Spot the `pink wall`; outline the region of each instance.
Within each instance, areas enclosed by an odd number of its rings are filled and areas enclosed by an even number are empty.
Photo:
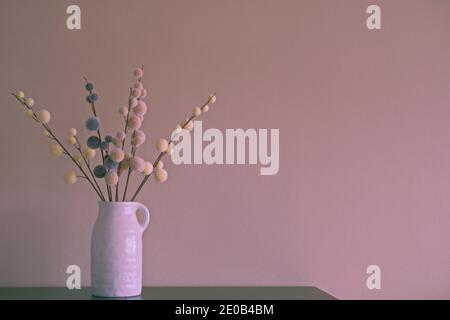
[[[219,98],[214,110],[203,119],[205,128],[280,128],[280,170],[277,176],[260,176],[257,166],[175,166],[167,162],[170,178],[165,184],[150,183],[140,198],[152,211],[152,224],[144,239],[144,285],[315,285],[341,298],[450,298],[450,196],[450,62],[450,1],[437,1],[226,1],[14,1],[0,2],[0,98],[3,120],[0,137],[2,146],[0,192],[0,286],[65,285],[65,268],[70,264],[81,265],[83,285],[89,285],[89,239],[97,208],[96,199],[86,185],[64,186],[61,177],[71,165],[65,160],[51,158],[40,129],[26,118],[8,92],[21,88],[53,112],[52,126],[61,134],[83,123],[89,113],[81,78],[84,74],[94,82],[101,97],[99,113],[106,127],[115,132],[121,123],[116,111],[126,100],[133,67],[145,63],[145,82],[151,89],[151,110],[144,127],[150,137],[141,154],[148,158],[156,156],[152,145],[210,92],[216,89]],[[374,2],[382,7],[382,31],[368,31],[365,26],[365,8]],[[82,31],[68,31],[65,27],[65,8],[75,2],[82,8]],[[382,267],[382,289],[376,292],[367,290],[365,269],[370,263]]]

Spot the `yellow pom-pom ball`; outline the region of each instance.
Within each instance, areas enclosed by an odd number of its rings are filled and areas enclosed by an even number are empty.
[[[69,144],[74,145],[75,145],[77,141],[75,137],[73,136],[69,136],[68,141]]]
[[[168,174],[166,170],[162,169],[158,169],[155,174],[154,176],[156,181],[161,182],[165,182],[167,180],[168,176]]]
[[[31,109],[27,109],[26,111],[26,115],[27,117],[32,118],[34,114],[34,113]]]
[[[165,152],[167,150],[168,146],[168,141],[165,139],[159,139],[156,144],[156,149],[160,152]]]
[[[152,173],[153,169],[153,167],[152,163],[148,162],[146,162],[145,168],[143,172],[146,175],[150,175],[148,174]]]
[[[45,129],[43,132],[43,136],[45,137],[49,137],[50,135],[50,133]]]
[[[94,158],[96,154],[96,151],[93,149],[86,147],[85,146],[82,150],[82,153],[85,158],[90,159]]]
[[[77,134],[77,130],[74,128],[70,128],[69,131],[69,135],[72,136],[76,136]]]
[[[15,96],[20,99],[22,99],[26,96],[25,95],[23,91],[17,91],[16,93],[15,91]]]
[[[162,160],[161,160],[157,163],[156,168],[158,169],[162,169],[164,166],[164,164]]]
[[[77,179],[76,173],[71,171],[69,172],[67,172],[64,176],[64,180],[66,184],[71,184],[69,185],[76,183]]]
[[[59,144],[53,144],[51,147],[50,151],[53,156],[57,157],[61,156],[64,152],[64,150],[62,148]]]
[[[46,110],[41,110],[37,113],[37,117],[38,119],[41,123],[46,124],[50,121],[51,117],[50,113]]]
[[[26,106],[27,104],[30,108],[31,107],[34,105],[34,101],[33,99],[28,97],[28,98],[25,99]]]
[[[78,162],[80,162],[82,158],[83,157],[79,154],[75,154],[73,157],[74,160]]]

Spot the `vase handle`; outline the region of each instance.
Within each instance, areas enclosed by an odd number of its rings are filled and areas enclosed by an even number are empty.
[[[150,220],[150,215],[149,211],[147,207],[140,203],[137,203],[138,207],[138,211],[140,209],[142,209],[144,213],[144,221],[140,225],[143,233],[145,231],[149,224]]]

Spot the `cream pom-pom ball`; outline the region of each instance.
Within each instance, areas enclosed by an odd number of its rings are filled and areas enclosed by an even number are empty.
[[[29,98],[25,98],[25,102],[27,106],[28,105],[30,107],[32,107],[34,104],[34,100],[32,98],[28,97]]]
[[[74,160],[78,162],[80,162],[82,158],[83,157],[79,154],[75,154],[73,157]]]
[[[31,109],[27,109],[26,111],[26,115],[27,117],[32,118],[34,114],[34,113]]]
[[[157,163],[156,168],[158,169],[162,169],[164,166],[164,164],[162,160],[161,160]]]
[[[201,108],[199,107],[195,107],[193,110],[193,115],[197,116],[201,114]]]
[[[212,94],[211,96],[210,94],[209,100],[211,104],[214,104],[216,101],[216,95]]]
[[[146,175],[148,175],[152,173],[153,171],[153,166],[151,162],[146,162],[145,167],[143,173]]]
[[[107,173],[105,177],[105,181],[107,185],[113,186],[117,184],[119,179],[117,173],[113,171],[111,171]]]
[[[129,128],[134,129],[139,129],[141,127],[142,123],[141,119],[138,116],[134,115],[130,117],[129,116],[128,123]]]
[[[141,172],[145,169],[145,165],[146,165],[144,160],[140,157],[135,157],[130,160],[130,166],[132,170],[136,171]]]
[[[109,154],[112,160],[117,163],[121,162],[125,157],[125,155],[122,149],[118,148],[114,148]]]
[[[162,138],[160,139],[156,142],[156,149],[160,152],[165,152],[167,150],[168,146],[168,141],[165,139]]]
[[[63,148],[58,144],[53,144],[50,149],[50,151],[53,156],[57,157],[61,156],[64,152]]]
[[[209,111],[209,105],[205,105],[202,110],[203,113],[205,113]]]
[[[77,130],[74,128],[70,128],[69,131],[69,135],[72,136],[76,136],[77,134]]]
[[[45,129],[44,129],[42,134],[43,134],[44,137],[49,137],[50,135],[49,131]]]
[[[50,121],[51,117],[51,113],[46,110],[41,110],[37,112],[37,117],[40,122],[44,124],[46,124]]]
[[[94,158],[96,154],[96,151],[93,149],[86,147],[85,146],[82,150],[82,153],[85,158],[90,159]]]
[[[168,174],[166,170],[162,169],[157,169],[154,176],[156,181],[161,182],[165,182],[167,179],[168,178]]]
[[[77,142],[76,138],[74,137],[76,136],[72,136],[72,135],[68,137],[68,143],[72,145],[75,145]]]
[[[64,176],[64,180],[66,184],[71,184],[69,185],[76,183],[77,179],[77,176],[75,172],[71,171],[68,171]]]
[[[15,91],[15,96],[20,99],[22,99],[26,96],[25,95],[23,91],[17,91],[16,93]]]

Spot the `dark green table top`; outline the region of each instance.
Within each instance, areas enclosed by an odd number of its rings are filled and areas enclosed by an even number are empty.
[[[336,299],[324,291],[314,287],[293,286],[291,287],[144,287],[141,296],[128,298],[125,299],[146,300],[323,300]],[[105,298],[92,297],[90,288],[85,288],[70,290],[66,288],[56,287],[0,287],[0,300],[80,300],[105,299]]]

